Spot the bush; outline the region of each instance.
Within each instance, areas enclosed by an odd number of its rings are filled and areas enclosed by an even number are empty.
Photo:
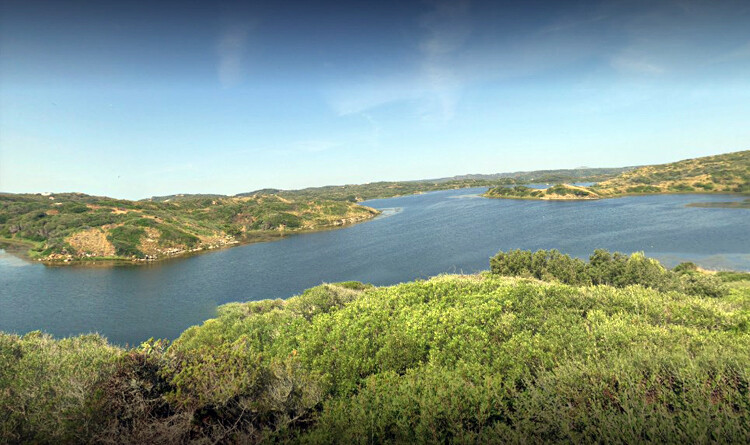
[[[353,300],[360,295],[360,291],[366,288],[361,283],[353,282],[349,282],[332,285],[324,285],[306,290],[303,294],[288,302],[287,309],[309,320],[316,315],[324,313],[328,313],[341,308],[346,304]]]
[[[682,262],[673,268],[673,271],[680,274],[690,274],[698,272],[698,267],[695,263],[691,262]]]
[[[193,247],[199,243],[200,239],[196,236],[192,235],[173,227],[166,225],[160,225],[158,228],[160,235],[159,239],[164,246],[182,246]]]
[[[80,442],[90,437],[88,401],[100,376],[110,373],[119,351],[97,335],[88,335],[55,341],[51,336],[36,331],[21,337],[0,333],[0,440],[12,443],[43,443]]]
[[[661,191],[662,190],[658,187],[649,185],[643,185],[639,186],[629,187],[626,190],[627,193],[657,193]]]
[[[167,342],[150,340],[139,347],[121,355],[115,363],[113,372],[103,375],[96,385],[89,403],[89,408],[95,429],[92,439],[98,443],[177,443],[185,440],[190,427],[190,417],[175,411],[174,407],[169,404],[164,396],[174,389],[163,375],[165,362],[164,353]]]
[[[534,252],[517,250],[506,252],[500,252],[490,260],[491,273],[499,275],[525,277],[557,281],[571,285],[608,285],[618,287],[639,285],[665,291],[676,291],[709,297],[718,297],[726,295],[728,291],[717,278],[703,275],[697,276],[682,276],[698,269],[693,263],[683,263],[672,271],[666,269],[656,260],[647,257],[642,253],[636,252],[629,256],[617,252],[613,254],[603,249],[597,249],[590,257],[588,264],[554,250],[547,251],[541,250]]]
[[[110,230],[107,239],[111,242],[115,249],[115,253],[120,256],[131,257],[129,256],[142,257],[145,255],[138,248],[141,238],[145,233],[144,229],[138,227],[123,225]]]

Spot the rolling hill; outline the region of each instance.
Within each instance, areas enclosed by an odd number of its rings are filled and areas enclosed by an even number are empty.
[[[160,201],[132,201],[92,196],[76,193],[59,194],[0,194],[0,241],[23,244],[29,248],[29,256],[42,261],[107,260],[154,260],[242,243],[274,238],[290,233],[337,227],[366,220],[379,214],[376,210],[351,203],[327,200],[291,200],[276,196],[233,197],[184,196],[179,199]]]
[[[745,194],[750,193],[750,150],[685,160],[673,163],[640,167],[623,172],[616,176],[602,181],[590,187],[580,187],[562,183],[545,191],[531,191],[525,188],[496,187],[489,190],[484,196],[494,198],[529,199],[593,199],[645,194],[688,193],[736,193]]]

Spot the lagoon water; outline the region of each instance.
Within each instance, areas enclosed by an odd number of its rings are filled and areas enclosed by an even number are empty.
[[[22,260],[0,250],[0,331],[23,333],[40,329],[59,337],[98,331],[114,343],[134,345],[151,337],[173,339],[188,327],[215,315],[216,306],[227,302],[289,297],[319,283],[352,280],[387,285],[445,273],[468,273],[488,269],[488,258],[501,249],[556,249],[585,259],[596,247],[625,252],[643,251],[670,266],[689,260],[708,268],[750,270],[750,210],[686,207],[687,203],[741,200],[732,196],[706,195],[671,195],[632,197],[595,201],[557,202],[485,199],[478,196],[485,189],[465,189],[370,201],[364,204],[386,211],[374,220],[342,229],[287,237],[281,241],[253,244],[150,265],[105,267],[49,267]]]

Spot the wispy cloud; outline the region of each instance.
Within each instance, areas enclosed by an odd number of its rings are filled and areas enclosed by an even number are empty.
[[[333,89],[326,93],[330,105],[336,113],[343,116],[358,114],[389,103],[418,98],[422,93],[421,88],[413,75],[403,73],[394,77],[382,76],[378,79],[365,79],[358,81],[352,81],[341,86],[341,82]]]
[[[218,41],[217,48],[218,61],[217,70],[218,78],[221,85],[225,88],[235,86],[241,82],[246,72],[245,59],[249,35],[253,25],[249,23],[243,23],[241,24],[234,24],[225,28]]]
[[[470,4],[468,0],[454,1],[439,0],[435,3],[432,11],[421,17],[420,24],[425,33],[419,44],[423,56],[422,65],[422,77],[429,93],[428,102],[422,113],[424,118],[434,118],[437,110],[437,117],[443,120],[449,120],[454,117],[456,105],[459,99],[463,81],[459,73],[455,69],[456,63],[455,54],[460,51],[471,33],[471,22],[469,12]]]
[[[514,14],[511,10],[506,17],[496,8],[492,20],[483,17],[484,12],[467,1],[436,1],[429,4],[429,10],[416,20],[415,52],[410,63],[357,79],[339,82],[326,93],[330,106],[340,115],[360,114],[393,104],[407,107],[423,121],[441,123],[458,117],[460,102],[475,85],[490,83],[497,85],[533,75],[591,85],[601,79],[612,81],[664,80],[688,75],[715,62],[742,60],[750,54],[746,46],[739,45],[723,48],[716,46],[720,23],[732,23],[733,32],[746,14],[734,0],[718,6],[711,2],[696,0],[658,2],[635,8],[626,2],[604,0],[584,7],[570,9],[565,15],[549,15],[546,22],[528,20],[539,26],[507,27]],[[601,76],[610,69],[613,77]]]
[[[397,73],[379,75],[353,81],[347,85],[338,84],[326,94],[331,107],[340,115],[360,114],[387,104],[409,102],[414,104],[421,118],[428,120],[446,121],[452,119],[466,79],[462,76],[466,70],[457,69],[457,57],[464,48],[472,30],[470,15],[470,4],[469,0],[451,1],[440,0],[432,3],[429,11],[418,18],[419,35],[415,44],[417,51],[414,64],[410,67],[404,67]],[[371,120],[371,116],[364,118]]]
[[[656,75],[664,73],[665,69],[661,66],[649,61],[645,56],[635,56],[626,54],[622,54],[611,58],[611,66],[617,70],[629,74],[652,75]]]

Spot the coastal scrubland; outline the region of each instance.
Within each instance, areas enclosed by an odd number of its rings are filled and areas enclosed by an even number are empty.
[[[687,193],[729,193],[746,194],[750,193],[750,150],[680,161],[673,163],[640,167],[626,171],[588,187],[583,187],[566,184],[559,184],[544,190],[531,190],[527,188],[502,186],[492,188],[486,192],[484,196],[494,198],[563,200],[568,199],[594,199],[646,194]],[[742,205],[725,205],[722,207],[742,207]]]
[[[275,238],[286,234],[341,226],[370,219],[380,213],[373,209],[351,203],[323,199],[305,200],[292,200],[277,196],[227,197],[198,196],[172,201],[133,201],[91,196],[77,193],[58,194],[0,194],[0,241],[20,243],[28,247],[31,258],[53,262],[67,262],[83,260],[154,260],[242,243]]]
[[[0,333],[0,440],[16,443],[271,443],[639,443],[748,443],[750,432],[750,274],[738,272],[710,273],[687,262],[671,270],[640,254],[624,255],[598,250],[587,262],[552,251],[505,251],[492,258],[489,271],[474,275],[446,275],[383,288],[354,282],[323,284],[290,299],[221,305],[216,318],[189,329],[172,342],[150,340],[136,347],[113,346],[96,334],[56,340],[39,331],[21,336]]]

